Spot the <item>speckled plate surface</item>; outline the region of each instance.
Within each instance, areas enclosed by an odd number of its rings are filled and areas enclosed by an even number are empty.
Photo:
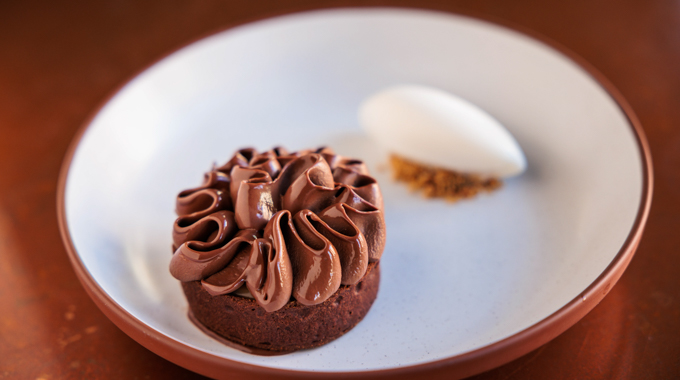
[[[634,115],[615,90],[583,61],[524,34],[479,19],[425,11],[377,8],[317,11],[273,18],[230,29],[194,43],[165,58],[130,81],[107,102],[82,129],[63,165],[58,208],[62,233],[76,272],[94,301],[122,330],[156,353],[190,369],[214,377],[236,376],[361,377],[423,373],[453,377],[470,375],[504,363],[540,346],[570,327],[597,304],[619,278],[635,251],[649,210],[652,177],[648,149]],[[297,149],[327,144],[340,153],[364,159],[382,186],[385,204],[388,243],[381,262],[382,278],[380,294],[368,316],[351,332],[324,347],[280,356],[255,356],[224,346],[202,333],[186,318],[187,306],[179,284],[168,272],[175,194],[198,183],[213,162],[223,163],[241,146],[269,149],[277,144]],[[395,182],[380,167],[387,159],[362,133],[355,118],[358,104],[371,93],[395,83],[425,84],[448,90],[480,106],[501,121],[517,139],[527,155],[528,171],[508,181],[500,191],[458,203],[422,199]]]

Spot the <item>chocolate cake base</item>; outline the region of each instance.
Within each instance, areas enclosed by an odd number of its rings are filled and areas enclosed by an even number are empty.
[[[340,337],[361,321],[368,312],[376,297],[379,288],[380,272],[378,263],[370,263],[363,279],[354,286],[341,286],[337,292],[321,304],[310,306],[301,305],[293,299],[281,309],[271,313],[267,312],[252,299],[228,294],[214,297],[202,288],[200,281],[182,283],[193,317],[207,329],[228,340],[244,346],[271,351],[288,352],[320,346]]]

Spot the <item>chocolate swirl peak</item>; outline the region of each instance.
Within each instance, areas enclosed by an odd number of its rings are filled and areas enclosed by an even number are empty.
[[[181,282],[200,281],[204,289],[214,296],[231,293],[244,286],[268,313],[280,309],[293,297],[302,305],[314,305],[325,301],[343,285],[354,285],[362,279],[369,263],[380,260],[385,242],[385,234],[382,197],[378,186],[362,162],[335,155],[329,147],[290,153],[282,148],[276,148],[259,154],[253,149],[240,149],[227,163],[208,172],[202,185],[179,193],[176,205],[177,219],[173,228],[173,255],[170,265],[170,273]]]

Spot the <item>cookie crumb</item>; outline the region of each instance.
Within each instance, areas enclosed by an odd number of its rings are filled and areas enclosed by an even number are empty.
[[[475,197],[480,191],[489,192],[497,189],[502,186],[502,181],[496,178],[484,178],[470,174],[465,174],[445,169],[430,166],[417,163],[394,154],[390,154],[390,165],[392,169],[393,177],[396,181],[406,182],[413,191],[422,191],[423,195],[428,198],[444,198],[449,201],[454,202],[466,198]]]

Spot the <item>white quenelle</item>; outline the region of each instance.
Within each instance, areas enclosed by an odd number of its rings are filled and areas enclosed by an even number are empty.
[[[390,152],[419,163],[471,174],[505,178],[521,174],[526,169],[526,159],[518,143],[506,128],[497,120],[475,105],[459,97],[441,90],[425,86],[415,85],[400,85],[388,88],[373,95],[363,102],[359,111],[359,121],[367,133]]]

